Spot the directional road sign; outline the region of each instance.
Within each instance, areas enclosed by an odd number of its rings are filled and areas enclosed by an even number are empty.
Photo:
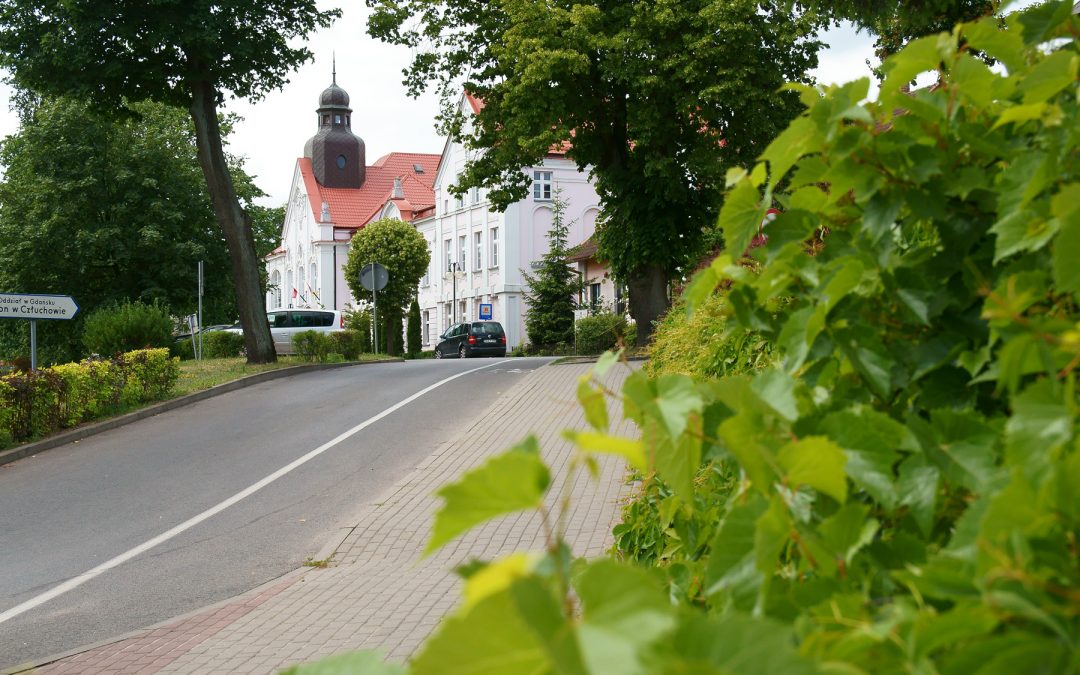
[[[75,302],[71,296],[61,295],[33,294],[0,294],[0,318],[12,318],[32,320],[68,320],[73,318],[79,310],[79,306]]]

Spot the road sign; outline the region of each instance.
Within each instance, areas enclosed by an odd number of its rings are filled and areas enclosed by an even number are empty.
[[[493,304],[489,303],[481,303],[479,307],[479,320],[492,320],[493,316]]]
[[[370,291],[378,291],[383,289],[388,282],[389,275],[385,267],[378,263],[369,263],[363,267],[360,273],[360,282],[363,287]]]
[[[62,295],[0,294],[0,318],[12,318],[32,320],[71,320],[80,309],[71,296]]]

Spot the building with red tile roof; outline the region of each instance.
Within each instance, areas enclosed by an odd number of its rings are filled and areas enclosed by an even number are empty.
[[[352,132],[349,94],[337,84],[335,71],[332,83],[319,97],[316,134],[305,143],[304,156],[297,159],[279,247],[265,259],[270,282],[265,305],[268,310],[291,307],[342,309],[356,305],[342,272],[352,235],[370,222],[386,215],[409,222],[434,210],[435,203],[433,187],[440,160],[439,154],[392,152],[366,165],[364,141]]]

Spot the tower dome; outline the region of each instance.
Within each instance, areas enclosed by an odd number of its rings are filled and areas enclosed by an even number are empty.
[[[336,63],[332,73],[332,83],[320,95],[317,111],[318,127],[317,133],[305,143],[304,157],[310,159],[317,182],[324,187],[341,188],[360,188],[365,180],[366,159],[364,141],[351,131],[351,111],[349,94],[336,83]]]

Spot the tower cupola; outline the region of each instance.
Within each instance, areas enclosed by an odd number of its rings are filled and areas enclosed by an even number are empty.
[[[311,160],[316,180],[321,186],[335,188],[360,188],[365,180],[366,157],[364,141],[351,131],[351,117],[350,98],[347,92],[336,83],[336,62],[332,72],[332,83],[320,94],[317,112],[318,125],[317,133],[305,143],[304,156]]]

